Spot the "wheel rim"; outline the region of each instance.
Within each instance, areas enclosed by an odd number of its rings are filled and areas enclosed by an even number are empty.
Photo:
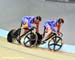
[[[60,50],[61,46],[62,48],[63,42],[62,38],[61,38],[57,36],[54,37],[52,37],[52,38],[48,43],[48,48],[51,50],[57,51]]]
[[[30,32],[26,34],[23,42],[25,44],[23,45],[27,47],[36,46],[37,42],[37,35],[32,32]],[[31,38],[31,34],[35,35],[34,36],[34,38]]]

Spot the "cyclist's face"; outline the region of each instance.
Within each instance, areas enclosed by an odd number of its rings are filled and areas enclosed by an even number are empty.
[[[38,24],[40,22],[37,18],[37,20],[35,20],[35,23]]]
[[[62,22],[58,22],[58,24],[62,25],[63,23]]]

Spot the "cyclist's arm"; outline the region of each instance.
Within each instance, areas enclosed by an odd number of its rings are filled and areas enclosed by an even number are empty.
[[[36,25],[36,32],[39,33],[39,23],[32,23]]]
[[[36,32],[39,32],[39,24],[40,23],[36,24]]]
[[[60,36],[60,32],[61,24],[57,24],[57,32],[58,36]]]

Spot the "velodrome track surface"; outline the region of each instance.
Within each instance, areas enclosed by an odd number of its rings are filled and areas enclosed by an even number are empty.
[[[75,60],[75,53],[68,53],[60,51],[56,52],[49,51],[48,49],[38,48],[27,48],[22,45],[17,44],[19,43],[12,44],[7,42],[6,38],[0,37],[0,60]]]
[[[0,13],[1,13],[0,16],[0,29],[4,29],[9,31],[13,28],[18,28],[20,25],[20,23],[22,16],[27,15],[39,15],[44,17],[45,18],[50,18],[55,16],[56,17],[62,17],[63,15],[65,22],[65,23],[63,27],[64,30],[62,31],[66,34],[64,34],[65,40],[64,38],[65,43],[71,44],[75,44],[74,39],[74,35],[75,37],[74,33],[75,29],[74,28],[75,24],[74,26],[75,22],[74,24],[75,20],[74,21],[75,17],[75,4],[71,4],[67,3],[69,4],[61,3],[49,2],[45,2],[42,0],[43,1],[39,0],[41,1],[37,0],[31,0],[33,1],[25,0],[22,1],[18,0],[1,0],[0,3],[0,10],[1,8]],[[66,46],[65,49],[65,51],[61,51],[63,50],[57,52],[53,52],[48,50],[49,49],[35,48],[27,48],[22,45],[16,44],[11,44],[6,41],[6,38],[0,37],[0,60],[75,60],[75,55],[75,48],[71,48],[69,44],[69,47]],[[0,32],[1,35],[3,33],[4,36],[6,33],[7,32],[2,33],[4,32]],[[43,23],[45,20],[46,19],[43,19]],[[42,29],[41,27],[40,31]],[[41,26],[43,25],[42,23]],[[69,51],[70,49],[70,52],[68,52]],[[74,53],[70,53],[73,52],[74,52]],[[32,6],[34,7],[31,7]]]

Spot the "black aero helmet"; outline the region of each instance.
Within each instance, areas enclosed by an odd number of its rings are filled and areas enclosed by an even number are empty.
[[[42,18],[40,17],[42,16],[36,16],[36,20],[37,18],[40,22]]]
[[[60,23],[64,23],[64,22],[63,18],[59,18],[58,21]]]

